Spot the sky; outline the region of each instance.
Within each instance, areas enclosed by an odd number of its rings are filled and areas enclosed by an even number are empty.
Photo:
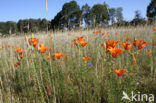
[[[45,0],[0,0],[0,22],[12,21],[16,21],[16,22],[21,19],[28,19],[33,18],[35,19],[42,18],[40,19],[45,18],[49,20],[53,19],[58,12],[61,11],[63,4],[72,0],[48,0],[48,10],[46,14],[45,5]],[[121,7],[123,8],[123,12],[124,20],[131,20],[134,18],[135,14],[134,12],[138,9],[141,13],[142,17],[146,17],[146,10],[151,0],[75,0],[81,8],[86,3],[91,7],[95,4],[103,4],[105,1],[109,6],[110,8],[115,7],[113,8]]]

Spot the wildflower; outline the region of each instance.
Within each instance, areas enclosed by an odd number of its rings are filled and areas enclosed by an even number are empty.
[[[143,42],[143,40],[139,40],[141,41],[138,41],[138,49],[140,50],[144,48],[147,44],[147,42]]]
[[[68,55],[64,55],[65,58],[67,59],[69,56]]]
[[[52,47],[48,47],[48,50],[51,51],[52,49]]]
[[[30,59],[29,62],[32,63],[32,59]]]
[[[121,41],[108,40],[106,40],[106,51],[108,52],[111,47],[114,48],[117,44],[117,43]]]
[[[23,58],[23,52],[20,52],[19,54],[20,58]]]
[[[136,59],[133,55],[133,60],[134,60],[133,65],[134,67],[136,63]]]
[[[123,46],[125,50],[127,50],[131,49],[131,44],[127,43],[128,42],[123,42],[122,45]]]
[[[93,65],[90,63],[87,65],[91,67]]]
[[[107,36],[108,35],[111,33],[107,32]]]
[[[124,39],[127,41],[129,41],[131,39],[127,37],[127,38]]]
[[[144,49],[148,49],[147,45],[146,47],[145,45]]]
[[[39,39],[35,38],[30,38],[29,40],[29,44],[34,46],[36,49],[38,42],[39,44]]]
[[[156,31],[156,28],[151,29],[154,31]]]
[[[38,49],[39,49],[40,52],[45,53],[47,49],[47,47],[42,44],[40,44]]]
[[[17,62],[13,65],[16,67],[17,67],[21,64],[20,60],[19,62]]]
[[[84,36],[80,36],[82,37],[77,37],[78,42],[79,41],[82,41],[84,38]]]
[[[82,40],[81,42],[80,40],[80,44],[82,47],[86,46],[87,43],[88,45],[88,41],[86,41]]]
[[[45,55],[48,60],[50,59],[50,56],[49,55]]]
[[[114,70],[119,77],[120,77],[127,71],[124,69],[117,69],[119,70],[115,69]]]
[[[21,53],[22,52],[22,48],[15,48],[15,50],[16,52]]]
[[[102,35],[105,35],[105,32],[103,32]]]
[[[78,43],[76,39],[73,40],[73,41],[75,45],[78,45]]]
[[[61,59],[63,57],[63,53],[56,53],[52,55],[52,59],[55,60],[55,56],[57,59]]]
[[[137,41],[135,37],[133,43],[132,41],[133,45],[134,46],[136,47],[138,42],[138,39]]]
[[[112,48],[112,46],[109,50],[113,58],[115,58],[120,54],[122,53],[123,49],[121,49],[117,47]]]
[[[152,52],[148,52],[148,55],[151,56]]]
[[[86,61],[87,61],[91,58],[89,57],[83,57],[82,59]]]

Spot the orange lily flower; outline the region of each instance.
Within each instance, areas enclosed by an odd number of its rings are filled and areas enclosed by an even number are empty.
[[[52,55],[52,59],[55,60],[55,56],[57,59],[61,59],[63,57],[63,53],[56,53]]]
[[[131,39],[127,37],[127,38],[124,39],[127,41],[129,41]]]
[[[91,57],[83,57],[83,60],[88,61],[90,58]]]
[[[66,59],[70,56],[67,55],[64,55]]]
[[[73,40],[73,41],[75,45],[78,45],[78,43],[76,39]]]
[[[17,62],[13,65],[16,67],[17,67],[21,64],[20,60],[19,62]]]
[[[88,43],[88,41],[86,41],[82,40],[81,42],[80,40],[80,45],[83,47],[87,45]]]
[[[47,47],[42,44],[40,44],[38,49],[39,49],[40,52],[45,53],[47,49]]]
[[[21,53],[23,51],[22,48],[15,48],[15,51],[19,53]]]
[[[111,47],[114,48],[117,44],[117,43],[121,41],[108,40],[106,40],[106,51],[108,52]]]
[[[135,37],[133,42],[132,42],[135,47],[137,46],[138,40],[137,41]]]
[[[77,37],[77,40],[82,41],[84,38],[84,36],[79,36],[81,37]]]
[[[152,52],[148,52],[148,55],[151,56]]]
[[[147,42],[143,42],[143,40],[139,40],[141,41],[138,41],[138,50],[140,50],[144,48],[147,44]]]
[[[19,54],[20,58],[23,58],[23,52],[20,52]]]
[[[118,47],[114,47],[113,49],[112,46],[109,50],[113,58],[115,58],[120,54],[122,53],[123,49],[119,49]]]
[[[52,47],[48,47],[48,50],[51,51],[52,49]]]
[[[128,42],[123,42],[122,45],[123,46],[125,50],[127,50],[131,49],[131,44],[127,43]]]
[[[111,33],[107,32],[107,36],[108,35]]]
[[[50,56],[49,55],[45,55],[48,60],[50,59]]]
[[[117,69],[119,70],[115,69],[114,70],[119,77],[123,75],[126,71],[125,69]]]
[[[39,44],[39,39],[35,38],[30,38],[29,40],[29,44],[34,46],[36,49],[38,42]]]
[[[156,28],[151,29],[154,31],[156,31]]]
[[[102,35],[105,35],[105,32],[103,32]]]

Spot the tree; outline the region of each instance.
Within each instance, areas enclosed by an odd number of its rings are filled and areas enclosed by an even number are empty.
[[[141,12],[138,10],[135,11],[135,16],[133,20],[131,22],[132,25],[136,26],[140,24],[142,24],[140,25],[144,24],[145,20],[141,17]]]
[[[151,3],[148,5],[147,10],[147,16],[149,20],[153,20],[156,15],[156,0],[151,0]]]
[[[74,24],[70,21],[73,21],[74,18],[75,20],[79,18],[80,20],[79,16],[80,18],[81,14],[80,8],[76,1],[72,1],[67,3],[66,2],[63,6],[62,11],[62,16],[64,17],[60,18],[63,20],[64,25],[68,28],[73,27]]]
[[[123,9],[120,7],[116,9],[116,15],[117,23],[121,23],[123,20],[123,14],[122,13]]]
[[[82,6],[82,19],[84,19],[85,23],[86,28],[87,27],[91,25],[92,21],[92,13],[90,8],[88,4],[86,4]]]
[[[7,23],[6,21],[7,33],[11,35],[12,33],[16,33],[17,29],[17,27],[16,22],[10,21],[8,21]]]
[[[48,27],[48,22],[45,18],[43,19],[42,19],[40,23],[40,27],[41,31],[47,31]]]
[[[97,25],[108,24],[109,17],[108,10],[108,6],[105,2],[104,5],[100,4],[95,4],[92,8],[91,10],[93,15],[93,21],[94,25]]]
[[[116,13],[116,9],[114,8],[110,8],[109,10],[109,14],[111,22],[111,24],[114,24],[115,23]]]

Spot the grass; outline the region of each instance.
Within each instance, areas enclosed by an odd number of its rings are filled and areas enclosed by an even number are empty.
[[[137,93],[138,91],[145,94],[152,94],[156,95],[156,55],[156,45],[153,43],[156,43],[156,32],[152,31],[152,27],[148,26],[143,27],[133,27],[111,28],[99,28],[104,32],[109,32],[109,35],[93,34],[93,31],[99,30],[98,28],[93,30],[89,30],[71,31],[50,33],[53,37],[52,42],[50,37],[46,34],[40,33],[35,34],[35,37],[41,42],[48,47],[52,47],[51,52],[47,51],[44,53],[39,52],[36,49],[29,45],[28,41],[25,40],[25,36],[21,36],[2,38],[0,42],[4,47],[0,49],[0,101],[3,103],[57,103],[128,103],[130,102],[127,100],[120,101],[123,95],[122,92],[124,91],[129,94],[133,91]],[[113,58],[110,53],[107,53],[104,47],[101,46],[101,44],[106,42],[107,39],[112,40],[118,40],[125,41],[126,36],[127,37],[131,38],[130,42],[132,42],[135,36],[139,40],[147,41],[148,43],[145,49],[140,50],[134,49],[129,52],[125,50],[117,58]],[[75,44],[71,41],[76,37],[84,35],[84,39],[89,42],[85,47],[79,46],[71,46],[71,44]],[[61,52],[69,56],[68,58],[63,57],[59,60],[57,59],[53,60],[51,54]],[[18,57],[18,53],[13,50],[18,47],[22,48],[24,51],[24,55],[22,59]],[[127,70],[120,78],[114,71],[114,69],[118,69],[120,68]],[[91,58],[87,61],[84,61],[82,58],[86,56]],[[19,61],[21,61],[20,65],[16,67],[14,64]],[[136,59],[136,64],[137,65],[133,66],[134,59],[134,55]],[[151,56],[147,55],[149,51],[152,52]],[[51,59],[49,59],[44,55],[49,55]],[[138,103],[146,103],[148,102],[142,101]],[[120,45],[117,45],[121,48],[124,48]],[[28,38],[32,38],[29,35]],[[118,32],[118,35],[115,33]]]

